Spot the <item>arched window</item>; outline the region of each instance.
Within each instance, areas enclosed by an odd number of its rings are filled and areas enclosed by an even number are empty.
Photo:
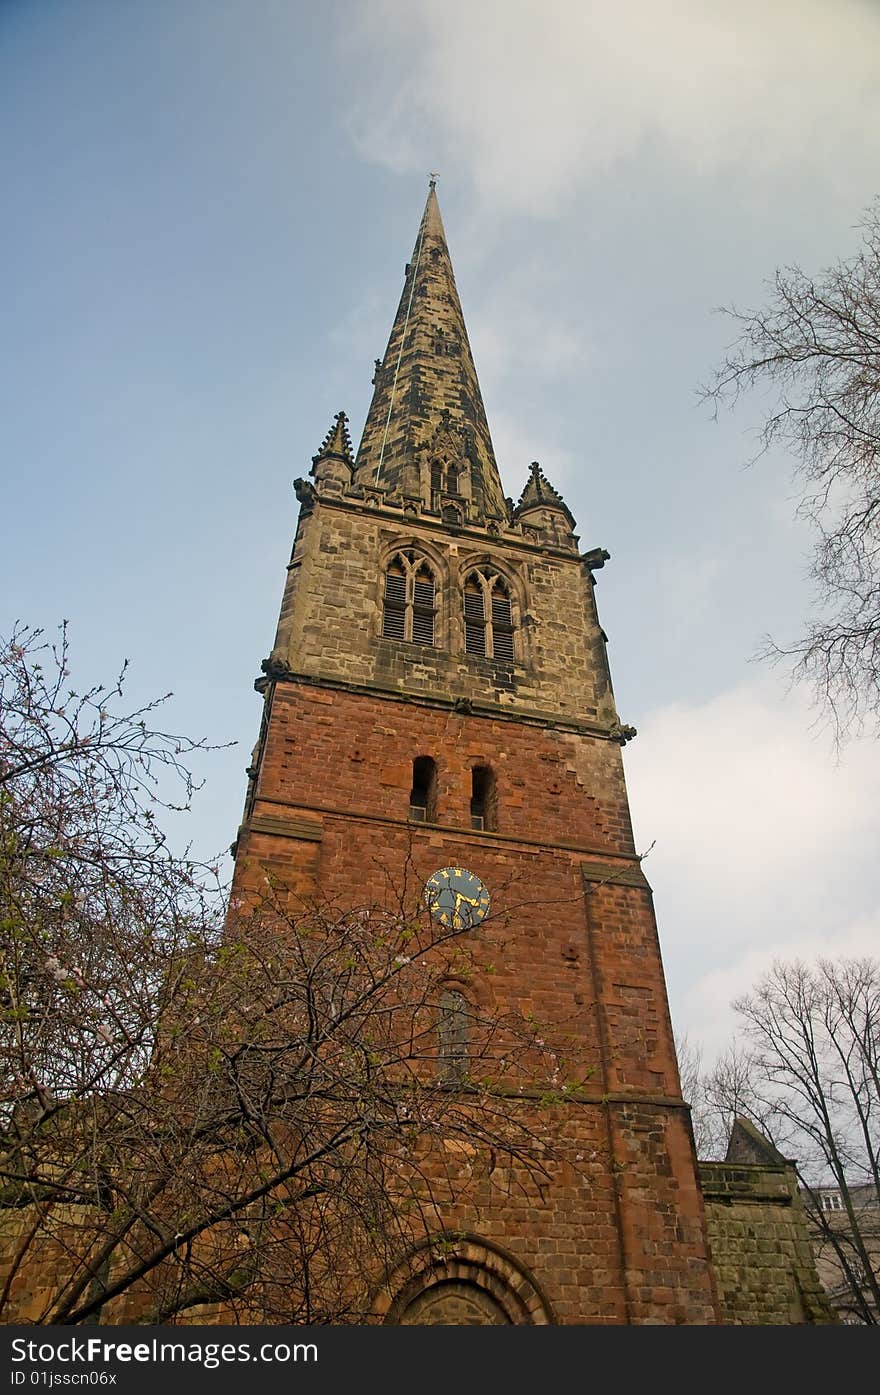
[[[447,987],[441,994],[439,1008],[438,1030],[441,1077],[448,1081],[461,1081],[468,1075],[468,1034],[469,1016],[466,1000],[461,992]]]
[[[486,655],[484,596],[484,589],[478,574],[471,574],[465,583],[464,600],[466,639],[466,653]]]
[[[405,632],[406,610],[406,573],[404,567],[399,560],[395,559],[386,570],[383,622],[383,636],[403,640]]]
[[[400,640],[427,647],[434,646],[436,587],[434,575],[428,564],[411,551],[397,553],[386,567],[383,612],[382,633],[384,637]]]
[[[472,769],[472,791],[470,805],[471,826],[475,829],[489,831],[497,831],[497,792],[494,772],[490,766],[477,766]]]
[[[491,624],[493,656],[496,660],[513,664],[514,660],[512,606],[507,584],[503,578],[495,577],[493,584],[491,598]]]
[[[432,494],[432,503],[436,507],[442,495],[460,496],[462,480],[467,474],[467,467],[461,460],[451,459],[447,456],[443,456],[430,461],[430,486]]]
[[[466,652],[491,658],[497,662],[509,665],[515,663],[513,610],[509,587],[504,577],[489,571],[476,570],[467,576],[464,588],[464,607]]]
[[[436,791],[437,785],[436,764],[432,757],[420,756],[413,761],[413,779],[409,805],[409,820],[420,822],[436,822]]]
[[[435,587],[433,575],[427,565],[423,564],[414,574],[412,596],[412,628],[411,639],[413,643],[428,646],[434,646],[434,617]]]

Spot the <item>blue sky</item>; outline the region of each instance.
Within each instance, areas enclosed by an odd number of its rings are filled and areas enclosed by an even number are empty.
[[[625,755],[639,848],[647,848],[676,1027],[713,1049],[730,1029],[729,999],[777,954],[875,950],[879,926],[876,836],[880,759],[874,742],[852,742],[838,761],[804,694],[751,660],[763,634],[792,638],[810,602],[808,531],[795,520],[791,463],[775,455],[748,469],[760,399],[715,423],[696,397],[732,331],[713,306],[760,304],[765,280],[781,262],[816,269],[855,250],[860,213],[878,192],[880,7],[860,0],[605,5],[584,0],[150,0],[6,0],[0,7],[0,174],[4,195],[0,264],[0,437],[5,509],[0,632],[17,617],[49,627],[68,616],[80,672],[107,678],[129,657],[133,698],[174,690],[168,720],[178,729],[240,744],[213,757],[188,830],[205,851],[227,846],[236,831],[260,708],[251,683],[271,645],[296,513],[291,481],[304,473],[336,410],[346,409],[357,440],[369,400],[373,358],[382,355],[432,168],[505,488],[516,496],[536,458],[578,518],[582,547],[609,548],[598,591],[622,720],[640,729]]]

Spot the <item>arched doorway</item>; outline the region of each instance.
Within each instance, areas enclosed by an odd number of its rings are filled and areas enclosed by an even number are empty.
[[[432,1284],[415,1295],[397,1319],[400,1325],[503,1325],[512,1322],[503,1307],[486,1288],[474,1283],[451,1280]]]
[[[533,1279],[511,1256],[480,1239],[467,1236],[430,1242],[419,1248],[390,1274],[374,1305],[374,1312],[387,1325],[546,1325],[555,1322],[549,1304]]]

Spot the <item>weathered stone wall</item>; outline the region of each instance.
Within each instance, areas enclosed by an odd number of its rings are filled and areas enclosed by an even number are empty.
[[[804,1213],[797,1191],[795,1168],[788,1164],[742,1164],[703,1162],[699,1164],[699,1177],[704,1199],[710,1249],[717,1283],[722,1320],[725,1324],[790,1324],[834,1322],[835,1318],[817,1276]]]
[[[100,1296],[119,1274],[131,1273],[138,1268],[139,1254],[136,1241],[131,1249],[122,1240],[117,1251],[100,1266],[89,1261],[89,1255],[103,1247],[102,1214],[88,1205],[42,1204],[0,1207],[0,1292],[3,1296],[0,1323],[25,1325],[49,1323],[67,1284],[82,1277],[81,1262],[85,1261],[89,1281],[82,1297]],[[172,1262],[164,1262],[101,1306],[89,1320],[103,1325],[150,1324],[156,1321],[156,1310],[179,1283],[179,1273]],[[227,1323],[235,1320],[234,1314],[220,1303],[193,1305],[175,1317],[176,1325]]]
[[[3,1308],[6,1323],[33,1323],[42,1321],[62,1278],[72,1272],[71,1253],[76,1253],[77,1208],[65,1208],[66,1215],[60,1216],[56,1227],[47,1230],[42,1224],[42,1218],[34,1206],[16,1206],[0,1209],[0,1285],[10,1291]]]
[[[567,1323],[701,1323],[715,1320],[714,1298],[687,1114],[681,1100],[651,896],[634,854],[618,744],[545,725],[464,715],[445,706],[281,679],[273,685],[270,716],[250,817],[238,840],[237,887],[257,886],[265,873],[304,899],[317,893],[342,905],[393,905],[398,895],[417,899],[426,878],[443,865],[465,865],[485,882],[493,899],[490,919],[467,936],[474,963],[463,992],[491,1009],[526,1014],[567,1040],[566,1078],[585,1082],[559,1113],[554,1129],[571,1162],[555,1164],[543,1190],[498,1168],[490,1177],[470,1178],[466,1163],[442,1213],[445,1227],[509,1252],[542,1289],[552,1321]],[[468,826],[471,768],[488,760],[498,775],[498,832],[480,832]],[[413,758],[432,755],[438,765],[437,823],[412,823],[407,818]],[[535,1125],[543,1125],[542,1085],[536,1080]],[[443,1312],[426,1299],[413,1311]]]
[[[371,694],[332,689],[308,683],[278,682],[273,693],[270,726],[263,746],[255,795],[263,813],[272,802],[291,809],[407,823],[414,758],[431,755],[437,764],[436,822],[470,836],[471,770],[479,764],[490,763],[497,779],[497,833],[543,845],[563,844],[580,850],[632,857],[633,846],[620,749],[616,743],[544,725],[475,717],[455,711],[449,701],[436,704],[388,700]]]
[[[670,1243],[681,1244],[681,1200],[675,1189],[686,1177],[688,1138],[683,1117],[673,1129],[668,1110],[603,1100],[554,1107],[557,1134],[591,1160],[588,1169],[553,1168],[551,1185],[540,1196],[526,1177],[501,1170],[475,1180],[466,1151],[441,1170],[456,1185],[447,1220],[465,1236],[437,1250],[427,1246],[376,1291],[375,1320],[409,1323],[676,1323],[713,1320],[669,1269]],[[703,1163],[698,1166],[722,1323],[736,1325],[827,1323],[837,1320],[818,1281],[791,1167]],[[6,1322],[41,1322],[65,1274],[72,1272],[79,1237],[91,1234],[92,1214],[76,1208],[54,1208],[50,1228],[29,1236],[39,1218],[33,1206],[0,1210],[0,1284],[7,1281],[19,1246],[25,1241],[28,1254],[13,1278]],[[104,1307],[100,1321],[106,1324],[143,1321],[156,1302],[150,1286],[141,1284]],[[181,1321],[224,1322],[230,1318],[220,1304],[188,1312]],[[664,1194],[657,1189],[657,1173],[676,1176]],[[692,1224],[689,1251],[694,1261],[699,1230]],[[609,1168],[609,1136],[618,1148],[615,1165]],[[622,1204],[623,1228],[618,1230],[614,1209]]]
[[[575,552],[551,551],[526,541],[515,527],[495,538],[478,525],[452,533],[437,516],[405,515],[400,508],[365,509],[362,502],[322,498],[301,515],[272,660],[294,673],[367,685],[386,691],[469,700],[512,711],[607,728],[617,720],[594,602],[592,573]],[[438,585],[434,645],[428,647],[382,637],[384,562],[398,548],[412,548],[430,563]],[[470,568],[488,565],[498,568],[510,583],[515,621],[514,647],[517,661],[510,667],[465,652],[463,581]]]

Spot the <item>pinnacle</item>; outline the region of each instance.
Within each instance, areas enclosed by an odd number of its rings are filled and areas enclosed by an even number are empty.
[[[336,414],[334,421],[326,435],[317,454],[313,458],[313,465],[320,459],[334,456],[341,459],[353,468],[353,455],[352,444],[347,425],[348,419],[345,412],[341,411]]]
[[[525,505],[544,503],[562,503],[562,497],[558,492],[549,482],[544,474],[539,462],[533,461],[530,466],[530,473],[529,478],[522,492],[517,508],[521,508]]]
[[[530,474],[514,511],[516,515],[536,506],[554,507],[564,512],[573,525],[573,519],[561,495],[548,481],[538,461],[533,461],[530,466]]]

